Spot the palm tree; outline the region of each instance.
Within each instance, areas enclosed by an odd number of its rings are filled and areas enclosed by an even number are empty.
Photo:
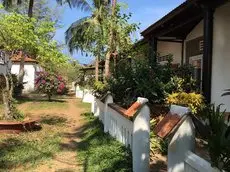
[[[111,27],[110,34],[109,44],[109,48],[106,55],[105,66],[105,76],[106,78],[109,77],[110,73],[110,59],[113,52],[114,54],[115,49],[116,49],[114,44],[115,40],[114,42],[115,36],[114,37],[115,33],[115,32],[113,28],[114,27]],[[115,17],[116,10],[117,0],[112,0],[112,17]]]
[[[98,64],[101,58],[101,52],[103,49],[103,44],[102,42],[104,33],[103,32],[103,28],[102,24],[105,17],[108,12],[109,8],[110,1],[108,0],[93,0],[92,6],[88,6],[88,10],[89,8],[91,12],[91,15],[87,17],[82,18],[78,20],[71,25],[66,32],[66,41],[68,46],[71,53],[78,50],[84,52],[88,50],[94,54],[96,58],[95,61],[95,80],[98,81],[99,79],[99,64]]]

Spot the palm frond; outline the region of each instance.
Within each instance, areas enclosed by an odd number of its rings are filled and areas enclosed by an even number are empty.
[[[67,4],[71,7],[69,8],[79,8],[84,11],[90,11],[91,8],[89,2],[88,4],[87,0],[56,0],[58,4],[63,5],[65,3],[69,3]]]

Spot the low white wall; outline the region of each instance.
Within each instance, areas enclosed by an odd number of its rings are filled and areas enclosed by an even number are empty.
[[[186,116],[191,112],[189,108],[173,105],[171,105],[170,111],[172,115],[176,114],[180,116],[182,121],[183,121],[177,130],[176,130],[174,135],[173,135],[168,147],[168,172],[184,172],[185,170],[184,164],[184,160],[186,156],[186,152],[189,151],[194,151],[195,149],[195,128],[193,124],[193,122],[190,116]]]
[[[78,98],[82,99],[82,102],[87,103],[92,103],[94,101],[94,97],[92,91],[87,89],[80,89],[80,88],[78,85],[76,88],[76,98]]]
[[[221,172],[217,169],[212,168],[210,163],[193,153],[189,151],[186,153],[186,157],[184,163],[185,168],[185,172]]]
[[[149,170],[150,140],[150,112],[149,108],[145,103],[140,109],[135,116],[133,120],[131,120],[109,106],[110,103],[113,103],[113,98],[109,93],[105,99],[105,103],[97,99],[94,100],[92,104],[92,113],[99,118],[103,122],[104,126],[104,131],[107,132],[117,140],[125,145],[125,146],[130,148],[132,152],[133,166],[133,172],[148,172]]]

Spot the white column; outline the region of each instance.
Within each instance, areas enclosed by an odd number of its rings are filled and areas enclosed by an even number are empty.
[[[134,120],[133,133],[133,139],[132,143],[133,143],[132,147],[133,165],[133,171],[136,172],[148,172],[149,170],[150,142],[150,110],[148,106],[146,105],[144,105],[139,112]],[[141,100],[137,102],[141,102],[145,103],[147,99],[143,100],[142,98]]]
[[[108,104],[113,103],[113,98],[109,92],[105,100],[105,104],[104,115],[104,131],[105,133],[109,131],[109,125],[108,127],[110,119],[108,118],[110,118],[110,114],[108,112]]]

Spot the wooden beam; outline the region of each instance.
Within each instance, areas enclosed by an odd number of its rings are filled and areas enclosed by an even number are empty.
[[[190,19],[189,19],[184,22],[177,24],[174,26],[168,28],[170,29],[166,29],[168,30],[162,28],[162,32],[158,33],[157,36],[157,37],[166,35],[167,34],[171,32],[184,26],[199,19],[202,19],[202,15],[199,15],[194,17]]]
[[[185,41],[183,39],[182,43],[181,54],[181,65],[185,64],[184,63],[184,45]]]
[[[174,40],[160,39],[159,38],[156,40],[164,42],[168,42],[181,43],[184,41],[182,40]]]

